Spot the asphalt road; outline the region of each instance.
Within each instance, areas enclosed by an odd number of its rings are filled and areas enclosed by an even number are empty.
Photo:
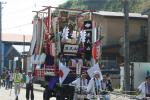
[[[14,88],[13,90],[12,88],[12,91],[10,90],[4,90],[6,89],[2,87],[1,89],[0,87],[0,100],[15,100]],[[34,91],[34,100],[43,100],[43,96],[42,98],[43,93],[38,91]],[[26,91],[25,93],[25,89],[21,89],[20,95],[19,96],[19,100],[26,100],[25,95]],[[49,100],[57,100],[53,98],[52,98]],[[10,91],[12,92],[10,93]]]
[[[9,90],[4,90],[6,89],[2,87],[1,89],[0,87],[0,100],[15,100],[15,98],[14,89],[11,90],[13,91]],[[134,99],[129,99],[129,98],[125,96],[119,95],[110,94],[110,100],[136,100]],[[41,91],[34,91],[34,100],[43,100],[43,96],[42,98],[43,94]],[[26,100],[25,96],[25,92],[26,93],[24,88],[22,88],[19,96],[19,100]],[[55,98],[51,98],[50,100],[57,100]]]

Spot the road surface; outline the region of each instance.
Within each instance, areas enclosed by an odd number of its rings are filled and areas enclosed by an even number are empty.
[[[10,94],[10,90],[4,90],[6,89],[2,87],[1,89],[0,87],[0,100],[15,100],[14,90],[13,88]],[[128,97],[120,95],[116,95],[112,94],[110,96],[110,100],[136,100],[134,99],[129,99]],[[43,93],[40,91],[34,91],[34,100],[43,100],[43,96],[42,98]],[[19,100],[26,100],[25,95],[26,91],[25,93],[25,89],[21,89],[21,92],[19,96]],[[55,98],[51,98],[50,100],[57,100]],[[38,89],[40,88],[39,86]]]
[[[1,89],[0,87],[0,100],[15,100],[15,97],[14,90],[13,88],[10,94],[10,90],[4,90],[6,89],[2,87]],[[34,91],[34,100],[43,100],[43,96],[42,98],[43,93],[38,91]],[[25,89],[21,89],[20,95],[19,96],[19,100],[26,100],[25,95],[26,91],[25,93]],[[57,100],[53,98],[52,98],[49,100]]]

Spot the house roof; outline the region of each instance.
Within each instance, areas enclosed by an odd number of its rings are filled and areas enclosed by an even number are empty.
[[[119,17],[123,17],[124,15],[124,13],[122,12],[114,12],[104,11],[100,11],[98,12],[94,12],[94,14],[96,14],[104,16],[108,16]],[[147,15],[143,15],[140,13],[129,13],[129,17],[142,18],[148,18],[148,16]]]

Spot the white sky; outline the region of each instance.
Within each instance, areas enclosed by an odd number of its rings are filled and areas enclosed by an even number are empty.
[[[2,7],[3,7],[2,12],[2,33],[5,34],[7,33],[12,34],[28,34],[32,35],[32,20],[35,13],[34,13],[31,11],[39,10],[43,9],[42,6],[54,6],[54,7],[58,6],[58,5],[63,3],[68,0],[4,0],[1,2],[6,2],[6,4],[3,4]],[[23,46],[13,46],[20,52],[24,51],[23,50]],[[27,48],[26,46],[26,50],[29,50],[29,45]]]
[[[31,12],[34,10],[38,10],[42,9],[42,6],[55,6],[55,7],[59,5],[60,4],[64,3],[67,0],[3,0],[3,1],[8,3],[1,5],[3,6],[2,13],[2,33],[20,34],[32,34],[32,19],[35,13]]]

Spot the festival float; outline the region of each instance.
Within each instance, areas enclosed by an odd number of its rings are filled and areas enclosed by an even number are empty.
[[[32,69],[35,80],[35,82],[39,83],[43,87],[45,88],[43,95],[43,99],[45,100],[49,100],[49,98],[54,96],[55,97],[59,100],[63,100],[66,98],[70,98],[67,100],[73,100],[74,88],[73,86],[72,86],[67,85],[81,75],[81,72],[87,72],[89,76],[88,75],[89,79],[92,75],[91,72],[95,68],[96,70],[100,70],[99,64],[96,64],[101,61],[101,52],[102,40],[101,35],[96,26],[96,21],[95,23],[92,17],[92,13],[96,11],[89,10],[67,9],[60,8],[48,6],[44,6],[44,9],[43,9],[39,11],[32,11],[36,14],[33,20],[33,35],[31,43],[30,52],[30,69]]]

